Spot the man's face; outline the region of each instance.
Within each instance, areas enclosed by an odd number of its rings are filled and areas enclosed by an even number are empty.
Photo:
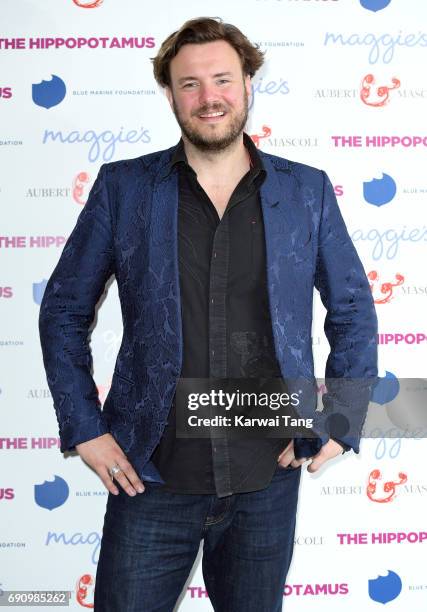
[[[170,63],[170,72],[171,86],[166,88],[167,97],[184,136],[197,148],[204,151],[222,151],[236,140],[242,132],[246,123],[248,114],[248,97],[250,93],[250,76],[243,76],[241,62],[237,53],[228,42],[221,40],[209,43],[184,45]]]

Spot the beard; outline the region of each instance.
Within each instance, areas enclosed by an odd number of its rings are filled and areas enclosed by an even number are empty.
[[[242,132],[248,119],[248,96],[245,88],[243,88],[243,110],[239,113],[233,116],[226,132],[217,134],[212,130],[212,135],[206,135],[195,128],[191,121],[183,119],[180,114],[174,98],[173,99],[173,111],[177,121],[183,133],[192,144],[201,151],[208,152],[219,152],[224,150],[236,141]],[[224,111],[228,110],[219,104],[214,104],[202,107],[197,111],[196,115],[207,113]]]

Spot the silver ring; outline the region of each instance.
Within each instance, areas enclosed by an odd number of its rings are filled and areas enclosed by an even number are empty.
[[[114,478],[117,474],[121,472],[123,470],[116,464],[108,470],[112,478]]]

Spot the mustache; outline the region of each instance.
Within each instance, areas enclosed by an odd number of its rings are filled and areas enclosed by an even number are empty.
[[[196,111],[192,115],[197,115],[210,113],[215,112],[227,112],[226,108],[220,105],[211,105],[209,106],[205,106],[201,107]]]

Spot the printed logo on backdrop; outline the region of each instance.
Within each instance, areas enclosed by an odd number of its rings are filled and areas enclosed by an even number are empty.
[[[363,242],[372,243],[371,256],[374,261],[378,261],[384,258],[388,260],[395,259],[401,246],[406,250],[414,245],[427,242],[427,228],[424,224],[423,226],[409,228],[405,225],[402,230],[389,227],[381,230],[374,228],[366,230],[358,229],[354,230],[351,234],[351,238],[354,243]]]
[[[371,544],[375,545],[404,544],[424,544],[427,539],[427,532],[423,531],[399,532],[389,531],[387,532],[371,532],[369,535],[368,532],[348,533],[340,533],[336,534],[340,545],[364,545]]]
[[[260,146],[260,141],[265,138],[271,135],[271,129],[269,126],[263,125],[261,129],[262,129],[262,133],[260,134],[251,134],[250,136],[252,140],[258,149]]]
[[[49,399],[49,401],[52,397],[50,390],[48,387],[44,387],[46,388],[35,388],[29,389],[26,397],[30,400]],[[49,438],[47,438],[47,440],[52,440]]]
[[[38,283],[33,283],[32,287],[33,293],[33,298],[34,302],[38,305],[40,305],[47,285],[48,279],[44,279]]]
[[[360,99],[365,105],[373,107],[384,107],[389,102],[390,96],[390,92],[401,87],[400,80],[395,77],[391,78],[391,85],[386,85],[384,84],[380,85],[376,84],[375,77],[373,74],[368,74],[363,77],[360,92]]]
[[[21,140],[4,140],[0,139],[0,147],[3,146],[19,146],[23,145],[23,141]]]
[[[357,47],[366,47],[368,52],[368,62],[372,65],[379,63],[389,64],[393,59],[398,49],[400,54],[403,47],[409,50],[413,50],[417,48],[425,48],[427,45],[427,33],[423,31],[404,33],[400,29],[397,34],[384,33],[378,34],[370,33],[349,33],[325,32],[323,46],[332,48],[341,47],[347,47],[354,49]]]
[[[366,147],[381,148],[392,147],[390,148],[401,147],[408,148],[427,147],[427,136],[406,135],[402,136],[392,135],[393,136],[377,135],[367,135],[363,137],[359,135],[334,135],[330,137],[335,147],[342,147],[359,148]]]
[[[275,40],[257,41],[253,41],[255,45],[256,43],[260,48],[264,47],[271,48],[288,48],[286,49],[295,48],[303,48],[305,45],[304,40],[297,40],[287,39],[285,40]]]
[[[325,541],[324,536],[317,535],[311,536],[296,535],[294,538],[294,545],[303,546],[315,546],[324,545]]]
[[[81,7],[79,8],[84,8],[88,9],[97,8],[103,4],[103,0],[72,0],[76,6]]]
[[[29,438],[25,437],[4,437],[0,439],[0,450],[25,450],[30,448],[33,449],[49,449],[53,448],[60,449],[60,439],[57,437],[33,437]]]
[[[384,377],[379,377],[378,381],[372,389],[371,401],[380,405],[384,405],[394,400],[398,395],[400,388],[400,384],[398,379],[391,371],[386,371]]]
[[[325,596],[332,595],[336,596],[341,595],[349,595],[349,587],[348,583],[314,583],[308,584],[286,584],[283,593],[284,597],[295,596]]]
[[[14,488],[9,487],[7,488],[2,488],[4,487],[0,488],[0,501],[9,501],[14,499],[15,495],[15,493]]]
[[[43,484],[38,485],[34,485],[34,496],[36,504],[45,509],[52,510],[64,504],[67,500],[69,496],[69,488],[67,483],[64,479],[57,475],[55,475],[53,481],[49,481],[45,480]]]
[[[0,86],[0,98],[5,99],[10,99],[12,96],[12,89],[13,88],[9,87]]]
[[[366,275],[370,281],[370,287],[372,295],[373,295],[375,304],[382,304],[389,303],[393,298],[393,292],[394,288],[403,285],[404,281],[404,276],[398,273],[395,276],[394,282],[389,281],[385,282],[380,282],[379,274],[376,270],[372,270]]]
[[[426,297],[427,295],[427,281],[426,284],[422,285],[408,285],[402,286],[401,291],[402,294],[406,296],[413,297]]]
[[[380,469],[375,469],[370,472],[368,479],[368,482],[366,490],[366,495],[370,501],[378,503],[386,503],[390,502],[395,498],[397,491],[397,487],[407,482],[407,476],[404,472],[399,472],[396,479],[386,481],[383,483],[377,482],[383,479]]]
[[[375,178],[369,181],[363,183],[363,195],[366,202],[378,207],[382,206],[392,201],[396,194],[397,190],[397,185],[393,178],[389,174],[382,173],[382,178],[380,179]]]
[[[85,196],[84,192],[87,187],[90,180],[90,175],[86,172],[82,171],[73,179],[72,190],[72,195],[73,199],[76,203],[80,205],[85,205],[87,198],[83,196]]]
[[[37,50],[60,49],[64,48],[69,49],[83,49],[81,48],[95,49],[100,48],[105,49],[120,48],[118,49],[135,48],[141,49],[146,48],[152,49],[155,45],[155,41],[154,37],[105,37],[70,37],[66,38],[58,37],[46,37],[42,38],[38,37],[20,38],[0,38],[0,50],[37,49]]]
[[[358,98],[366,105],[374,107],[385,107],[390,99],[397,98],[413,102],[417,100],[425,102],[427,95],[427,88],[423,87],[401,88],[399,80],[393,77],[390,81],[395,81],[396,83],[378,85],[372,86],[376,83],[374,75],[370,74],[365,76],[361,86],[357,88],[351,86],[347,87],[320,87],[314,90],[314,99],[319,101],[325,100],[329,105],[331,101],[344,102]],[[395,89],[396,89],[396,94],[389,94]]]
[[[88,161],[94,163],[101,157],[104,162],[111,160],[116,152],[116,144],[122,144],[131,145],[140,143],[147,144],[151,142],[151,137],[148,129],[142,127],[137,130],[129,130],[125,133],[123,127],[121,127],[118,133],[107,130],[98,133],[93,130],[89,130],[82,132],[75,130],[69,132],[45,130],[42,139],[42,144],[47,144],[51,142],[63,145],[73,145],[77,144],[81,146],[89,145],[88,154]]]
[[[323,497],[350,497],[354,496],[367,498],[367,501],[375,503],[386,504],[396,498],[396,503],[399,498],[410,496],[425,496],[427,493],[427,485],[423,482],[407,482],[407,475],[403,472],[394,471],[393,476],[388,476],[384,481],[380,469],[372,469],[368,476],[365,484],[355,481],[353,483],[347,480],[340,482],[325,484],[319,484],[320,495]],[[400,438],[395,440],[401,442]]]
[[[250,111],[253,107],[255,102],[255,98],[260,95],[264,95],[273,96],[277,94],[282,95],[286,95],[290,93],[289,83],[281,77],[277,80],[271,80],[267,82],[264,82],[263,76],[254,83],[251,83],[251,96],[248,108]]]
[[[7,299],[13,297],[13,288],[10,286],[0,286],[0,298],[5,298]]]
[[[424,197],[427,193],[427,185],[423,185],[425,186],[412,186],[404,187],[402,188],[402,192],[403,194],[413,196],[420,195]]]
[[[319,88],[315,90],[314,94],[314,98],[320,100],[324,99],[331,100],[331,99],[338,100],[343,100],[354,99],[360,94],[356,88],[334,88],[330,87],[328,88]]]
[[[114,96],[112,95],[121,96],[153,96],[157,95],[157,91],[154,89],[142,89],[128,88],[126,89],[103,89],[81,90],[73,90],[71,95],[79,97],[92,96],[98,97],[103,96]]]
[[[91,562],[96,565],[98,562],[99,551],[101,540],[101,534],[96,532],[90,532],[85,536],[81,531],[67,535],[63,532],[48,531],[46,538],[45,545],[48,546],[52,544],[61,544],[65,546],[86,546],[93,547],[91,550]]]
[[[260,132],[249,135],[258,149],[261,145],[266,144],[271,147],[318,147],[318,137],[292,137],[288,136],[282,137],[276,137],[270,138],[272,131],[271,126],[263,125]]]
[[[65,97],[66,93],[66,86],[64,81],[57,75],[51,75],[51,80],[42,80],[40,83],[32,85],[32,100],[37,105],[47,109],[54,107],[61,103]]]
[[[25,197],[28,198],[34,198],[38,199],[45,198],[52,198],[63,197],[67,198],[70,196],[71,188],[69,187],[29,187],[26,192]]]
[[[402,590],[402,581],[399,575],[392,570],[388,570],[385,576],[379,575],[377,578],[368,580],[368,592],[371,599],[380,603],[385,604],[397,598],[400,594]]]
[[[349,595],[349,587],[348,583],[310,583],[308,584],[286,584],[284,588],[283,595],[284,597],[297,596],[312,596]],[[208,593],[205,587],[192,585],[187,587],[187,595],[189,599],[203,599],[208,598]]]
[[[360,3],[362,7],[368,10],[375,12],[379,11],[384,9],[390,4],[391,0],[360,0]]]
[[[77,579],[76,588],[76,599],[77,603],[83,607],[90,608],[94,608],[94,586],[95,582],[94,577],[90,574],[84,574]]]
[[[395,344],[396,345],[401,344],[418,345],[422,344],[427,341],[427,337],[426,333],[422,332],[415,333],[379,333],[377,336],[377,341],[379,345]]]
[[[24,345],[24,341],[23,340],[9,339],[0,339],[0,347],[5,347],[18,346],[22,346]]]
[[[75,496],[79,498],[101,497],[106,497],[104,496],[108,495],[108,491],[104,488],[100,489],[94,490],[79,490],[75,491]]]
[[[67,237],[61,236],[0,236],[0,248],[42,248],[59,247],[65,244],[66,238]]]

